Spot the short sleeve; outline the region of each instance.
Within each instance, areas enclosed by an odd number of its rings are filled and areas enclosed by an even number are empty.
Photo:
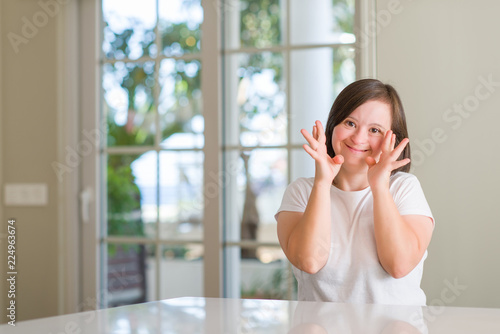
[[[390,186],[393,197],[398,210],[401,215],[423,215],[431,218],[435,225],[434,218],[421,186],[421,185],[416,176],[408,173],[399,172],[394,175]]]
[[[304,212],[305,211],[309,198],[312,188],[314,178],[299,178],[291,183],[286,189],[280,206],[275,216],[276,220],[278,215],[281,211]]]

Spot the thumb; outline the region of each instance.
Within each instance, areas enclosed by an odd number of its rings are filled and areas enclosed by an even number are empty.
[[[332,161],[336,164],[341,165],[344,161],[344,159],[342,155],[335,155],[332,159]]]
[[[370,157],[366,157],[365,162],[366,160],[367,165],[370,167],[374,166],[376,164],[376,160],[373,157],[369,156]]]

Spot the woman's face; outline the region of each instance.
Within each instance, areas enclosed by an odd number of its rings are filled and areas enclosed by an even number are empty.
[[[357,108],[345,119],[334,128],[332,136],[332,146],[336,154],[344,156],[344,162],[343,166],[350,168],[363,168],[367,167],[365,159],[368,156],[373,156],[378,162],[378,157],[381,151],[381,146],[386,132],[391,129],[392,120],[390,106],[386,103],[376,100],[372,100],[361,105]]]

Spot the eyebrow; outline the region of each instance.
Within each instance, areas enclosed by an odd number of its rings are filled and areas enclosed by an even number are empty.
[[[385,127],[378,123],[371,123],[368,125],[372,126],[374,125],[379,127],[385,130],[388,130]],[[359,122],[359,120],[354,117],[350,116],[347,116],[346,119],[350,118],[356,121],[357,122]]]

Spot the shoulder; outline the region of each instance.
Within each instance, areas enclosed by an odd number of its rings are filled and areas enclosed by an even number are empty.
[[[403,181],[414,180],[418,181],[418,178],[413,174],[412,174],[405,172],[399,171],[391,176],[391,182],[398,181]]]
[[[390,180],[390,184],[391,188],[396,188],[403,187],[409,185],[419,185],[420,187],[420,183],[418,179],[415,175],[409,173],[403,172],[398,172],[391,176]]]
[[[307,203],[313,187],[314,178],[302,178],[297,179],[288,185],[285,191],[284,197],[284,201],[292,201],[296,202]]]
[[[312,177],[308,178],[302,177],[295,180],[288,185],[288,189],[291,190],[304,191],[308,191],[310,192],[313,186],[314,182],[314,178]]]
[[[423,196],[423,190],[420,183],[418,179],[415,175],[409,173],[403,172],[398,172],[391,176],[390,185],[390,190],[395,200],[400,199],[400,200],[412,198],[415,196]]]
[[[424,192],[418,179],[415,175],[402,172],[398,172],[391,177],[390,190],[394,200],[399,209],[407,214],[411,214],[407,212],[416,212],[414,208],[424,208],[425,215],[432,217]]]
[[[313,186],[314,178],[299,178],[289,184],[285,191],[280,208],[279,207],[278,212],[285,211],[304,212],[308,202]],[[277,214],[274,216],[277,217]]]

